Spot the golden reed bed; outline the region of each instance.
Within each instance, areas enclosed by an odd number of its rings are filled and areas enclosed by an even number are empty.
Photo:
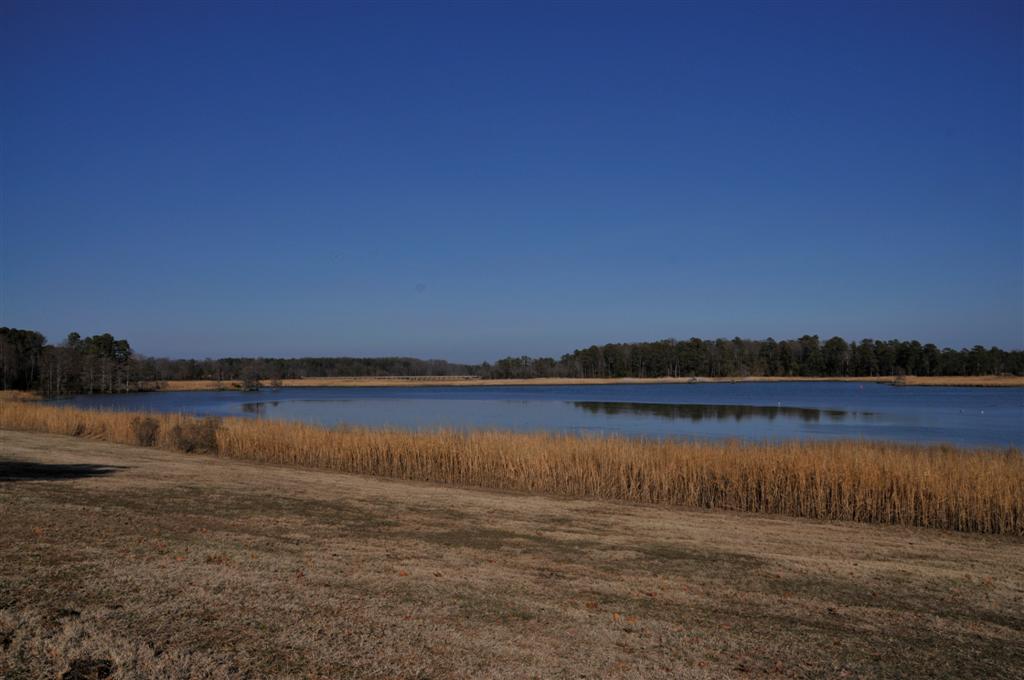
[[[927,446],[857,441],[831,441],[766,443],[657,441],[626,438],[482,431],[415,432],[346,427],[330,429],[298,423],[233,418],[203,419],[177,414],[147,414],[80,410],[28,402],[0,402],[0,428],[80,436],[105,441],[187,451],[205,451],[238,459],[457,485],[703,508],[786,514],[801,517],[934,527],[963,531],[1024,535],[1024,458],[1019,450],[964,450],[949,446]]]

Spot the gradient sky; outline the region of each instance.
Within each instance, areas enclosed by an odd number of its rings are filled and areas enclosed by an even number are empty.
[[[37,329],[56,342],[72,329],[84,334],[110,331],[144,354],[166,356],[399,354],[474,362],[520,353],[555,355],[595,343],[677,337],[793,337],[803,334],[916,339],[952,346],[1024,346],[1024,227],[1022,223],[1022,6],[1020,2],[625,4],[60,3],[0,2],[2,289],[0,324]]]

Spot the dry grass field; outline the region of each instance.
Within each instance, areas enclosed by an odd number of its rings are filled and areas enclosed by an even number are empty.
[[[948,446],[926,446],[864,441],[804,441],[774,442],[641,440],[631,438],[489,431],[447,431],[425,432],[347,427],[331,429],[301,423],[233,418],[203,419],[182,415],[82,410],[33,403],[11,402],[0,404],[0,428],[70,435],[125,444],[135,443],[183,452],[205,451],[233,458],[445,484],[699,508],[735,510],[813,518],[934,527],[965,531],[1024,535],[1024,458],[1019,450],[966,450]]]
[[[0,402],[16,401],[37,401],[42,399],[41,396],[33,392],[17,390],[0,390]]]
[[[0,676],[12,680],[46,678],[680,678],[1020,678],[1024,662],[1024,541],[1019,537],[811,520],[462,489],[131,447],[71,437],[3,431],[0,440]]]
[[[937,376],[933,377],[915,376],[907,376],[902,379],[903,384],[917,386],[944,386],[967,387],[1024,387],[1024,376],[993,376]]]
[[[552,378],[521,379],[498,379],[484,380],[472,377],[415,376],[411,377],[314,377],[298,379],[285,379],[281,381],[281,387],[339,387],[484,386],[530,386],[644,384],[725,383],[744,382],[825,382],[830,381],[891,383],[914,386],[999,387],[1024,387],[1024,376],[907,376],[899,378],[883,376],[828,378],[800,377],[675,378],[572,379]],[[162,382],[160,389],[164,391],[223,390],[239,389],[242,385],[238,381],[178,380]]]

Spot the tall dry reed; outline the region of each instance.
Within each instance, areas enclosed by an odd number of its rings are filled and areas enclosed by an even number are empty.
[[[965,450],[949,446],[927,446],[861,441],[792,441],[775,443],[655,441],[628,438],[476,431],[415,432],[346,427],[330,429],[298,423],[230,418],[215,422],[178,414],[146,414],[84,410],[21,402],[0,402],[0,428],[73,435],[126,444],[148,444],[172,450],[210,450],[231,458],[448,484],[705,508],[784,514],[802,517],[934,527],[971,532],[1024,534],[1024,458],[1018,450]]]

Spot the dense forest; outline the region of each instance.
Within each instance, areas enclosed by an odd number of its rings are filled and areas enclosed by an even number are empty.
[[[944,349],[914,341],[864,339],[852,342],[834,336],[822,343],[817,335],[806,335],[796,340],[699,339],[609,344],[579,349],[556,360],[550,358],[510,357],[482,367],[485,377],[502,378],[562,377],[588,378],[657,377],[679,377],[816,376],[823,377],[913,375],[918,376],[1024,374],[1024,351],[1006,351],[998,348]]]
[[[490,364],[471,365],[402,357],[364,358],[345,357],[180,359],[150,358],[134,353],[127,340],[104,334],[84,338],[73,332],[59,344],[48,344],[42,333],[3,327],[0,331],[0,381],[3,389],[32,390],[53,396],[81,393],[133,391],[159,388],[161,382],[170,380],[269,381],[303,377],[473,376],[483,378],[563,378],[806,376],[942,376],[1007,374],[1024,375],[1024,351],[979,347],[956,350],[913,341],[863,339],[852,343],[836,336],[823,342],[814,334],[794,340],[697,339],[597,345],[555,358],[509,357]]]
[[[105,334],[83,338],[77,333],[70,333],[62,343],[48,345],[43,335],[35,331],[0,327],[0,383],[3,389],[31,390],[54,396],[83,393],[136,391],[158,389],[161,382],[175,380],[269,381],[287,378],[353,376],[422,376],[477,375],[479,367],[455,364],[444,361],[397,357],[375,358],[334,357],[289,359],[260,358],[172,359],[144,357],[133,352],[128,341]]]

